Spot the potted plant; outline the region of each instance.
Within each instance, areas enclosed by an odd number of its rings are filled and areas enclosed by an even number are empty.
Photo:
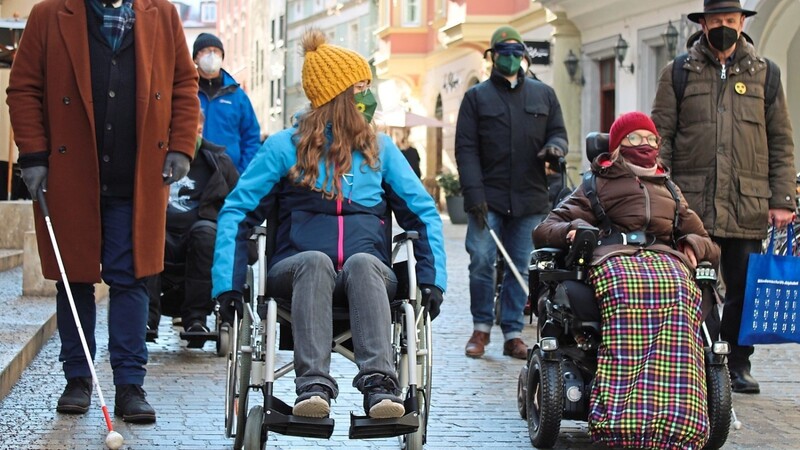
[[[436,178],[437,183],[444,192],[448,215],[453,224],[466,224],[469,218],[464,210],[464,201],[461,189],[459,178],[457,174],[448,172],[449,173],[440,173]]]

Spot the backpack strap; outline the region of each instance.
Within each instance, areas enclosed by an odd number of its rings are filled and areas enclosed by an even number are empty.
[[[769,59],[765,58],[767,64],[766,73],[765,96],[765,108],[769,108],[775,102],[780,86],[780,69],[776,63]]]
[[[596,218],[598,219],[601,230],[605,234],[609,234],[616,230],[611,221],[608,217],[600,203],[597,195],[596,174],[590,170],[583,175],[582,186],[585,194],[589,200],[593,212]]]
[[[680,111],[680,107],[686,87],[688,76],[688,71],[684,70],[683,67],[689,58],[688,52],[681,54],[674,58],[672,68],[672,78],[673,88],[675,95],[678,113]]]

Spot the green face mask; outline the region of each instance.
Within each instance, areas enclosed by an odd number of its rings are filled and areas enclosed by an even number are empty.
[[[501,74],[508,76],[515,75],[517,74],[521,66],[522,56],[518,57],[510,55],[498,55],[495,61],[495,66]]]
[[[370,123],[377,107],[377,102],[370,89],[357,93],[354,96],[357,109],[362,113],[367,123]]]

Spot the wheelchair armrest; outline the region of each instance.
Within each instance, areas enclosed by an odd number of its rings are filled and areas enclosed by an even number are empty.
[[[564,249],[551,247],[545,247],[543,248],[534,249],[531,253],[531,260],[548,259],[556,259],[566,251]]]
[[[419,240],[419,233],[416,231],[405,231],[393,237],[392,242],[395,243],[401,242],[407,240]]]
[[[695,280],[701,287],[707,284],[713,286],[715,286],[718,280],[716,271],[711,263],[707,261],[702,261],[698,263],[695,272]]]
[[[565,263],[566,267],[578,266],[583,267],[588,266],[591,261],[593,253],[598,244],[599,234],[599,229],[595,227],[584,227],[582,226],[577,228],[573,241],[565,258]]]
[[[250,240],[257,240],[259,235],[265,235],[267,234],[267,230],[265,226],[260,226],[260,225],[252,228],[251,233],[249,237]]]

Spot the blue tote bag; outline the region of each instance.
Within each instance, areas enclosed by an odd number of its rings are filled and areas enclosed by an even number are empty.
[[[787,228],[787,256],[774,254],[774,246],[775,230],[771,234],[766,254],[751,254],[749,258],[741,327],[738,340],[740,345],[791,343],[800,343],[800,325],[797,320],[800,313],[800,257],[793,256],[792,245],[794,238],[794,230],[791,223]]]

